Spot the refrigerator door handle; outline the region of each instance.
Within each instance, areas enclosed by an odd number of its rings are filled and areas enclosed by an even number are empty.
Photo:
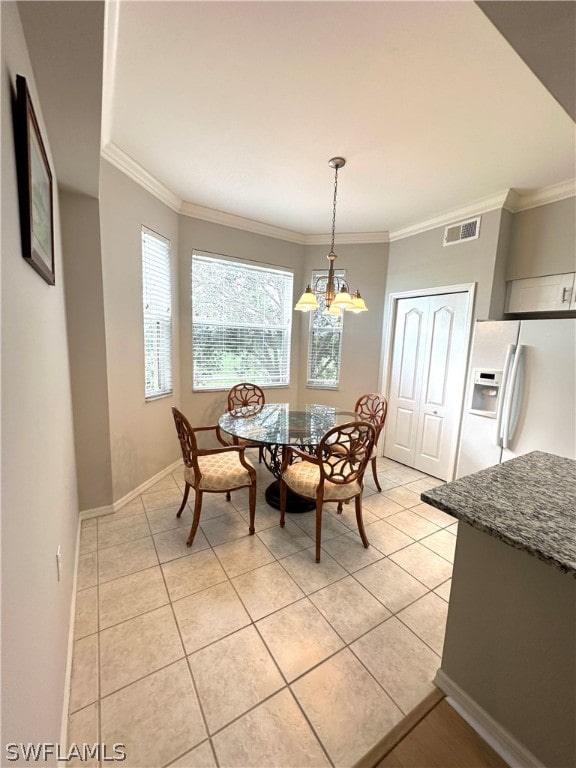
[[[508,344],[506,352],[504,367],[501,384],[500,395],[497,406],[496,425],[496,444],[502,446],[503,432],[503,418],[505,402],[507,400],[508,384],[510,374],[510,370],[516,348],[516,344]]]
[[[516,389],[519,373],[521,369],[521,363],[525,347],[524,345],[518,345],[514,358],[510,378],[510,382],[506,399],[503,421],[502,447],[505,449],[509,448],[509,444],[511,440],[514,426],[512,422],[513,413],[517,410],[515,409],[517,397]]]

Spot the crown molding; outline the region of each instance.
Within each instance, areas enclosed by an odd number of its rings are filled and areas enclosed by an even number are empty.
[[[302,234],[231,214],[183,201],[180,207],[179,212],[183,215],[209,222],[223,225],[265,236],[271,237],[298,244],[303,245],[305,241],[305,237]]]
[[[138,163],[112,142],[102,148],[101,153],[102,157],[128,176],[130,178],[175,211],[179,213],[182,206],[182,200],[147,171]]]
[[[388,232],[381,232],[353,233],[343,233],[335,236],[335,244],[371,244],[388,243],[390,240]],[[305,245],[320,245],[331,244],[331,235],[327,234],[321,235],[304,235],[303,239]]]
[[[481,199],[474,202],[458,208],[445,211],[437,215],[400,229],[394,230],[390,232],[390,240],[391,242],[418,234],[465,219],[473,215],[479,215],[495,209],[503,207],[509,195],[509,189]]]
[[[564,182],[541,189],[528,192],[524,194],[515,190],[515,196],[511,201],[511,206],[507,209],[514,213],[549,204],[576,196],[576,179],[571,179]]]

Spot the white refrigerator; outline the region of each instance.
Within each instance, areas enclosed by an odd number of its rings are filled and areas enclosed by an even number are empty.
[[[477,321],[475,325],[468,374],[455,477],[461,477],[534,450],[539,450],[570,458],[576,458],[576,318],[560,319],[495,321]]]

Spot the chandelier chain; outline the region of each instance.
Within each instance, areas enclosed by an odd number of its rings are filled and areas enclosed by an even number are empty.
[[[335,232],[336,208],[337,195],[338,173],[338,165],[336,165],[335,170],[334,190],[333,203],[332,227],[331,248],[331,252],[335,251],[334,250]]]

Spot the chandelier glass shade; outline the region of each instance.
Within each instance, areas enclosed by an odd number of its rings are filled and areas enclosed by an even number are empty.
[[[367,311],[367,307],[358,290],[351,294],[348,284],[344,278],[335,274],[334,263],[337,256],[334,250],[338,170],[345,165],[345,159],[340,157],[330,159],[329,164],[335,171],[331,244],[330,251],[327,256],[329,266],[327,272],[316,278],[313,289],[309,283],[304,292],[295,306],[295,310],[306,312],[315,310],[319,307],[318,296],[322,296],[325,307],[325,313],[331,315],[340,315],[343,310],[358,313]]]

